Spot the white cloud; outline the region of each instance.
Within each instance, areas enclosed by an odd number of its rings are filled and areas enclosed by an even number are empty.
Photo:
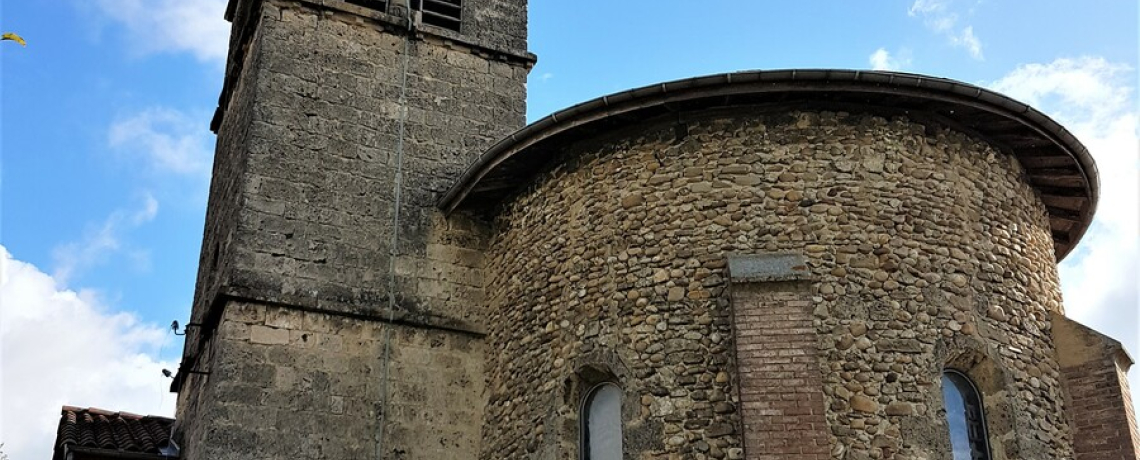
[[[53,250],[55,262],[53,277],[61,283],[65,283],[78,273],[98,265],[114,253],[123,249],[122,236],[124,232],[149,222],[156,217],[159,205],[157,200],[149,193],[144,195],[142,205],[137,210],[116,210],[99,224],[88,228],[81,240],[60,245]],[[130,251],[130,258],[135,261],[137,266],[145,267],[149,265],[149,258],[146,252],[138,249]]]
[[[904,51],[898,55],[893,55],[884,48],[879,48],[869,56],[868,60],[873,70],[891,70],[893,71],[904,70],[910,66],[911,60],[908,53]]]
[[[893,70],[894,66],[892,62],[892,59],[888,51],[883,48],[879,48],[868,58],[873,70]]]
[[[975,34],[972,26],[965,26],[958,29],[959,15],[952,8],[953,0],[915,0],[908,10],[908,15],[922,19],[925,26],[932,31],[947,38],[953,46],[965,48],[972,58],[983,61],[984,57],[982,50],[983,46],[980,40]]]
[[[916,0],[908,10],[908,15],[912,17],[932,15],[935,16],[947,16],[947,2],[940,0]]]
[[[227,52],[230,26],[223,18],[227,0],[99,0],[94,4],[102,14],[119,23],[127,29],[133,47],[142,52],[189,52],[202,61],[224,62]]]
[[[979,39],[974,34],[972,26],[966,26],[959,34],[951,36],[952,42],[957,46],[966,48],[969,53],[974,59],[983,60],[982,45]]]
[[[142,159],[150,170],[189,176],[204,180],[209,178],[212,161],[212,136],[203,122],[207,118],[189,115],[177,110],[159,107],[147,109],[116,121],[109,129],[108,140],[111,147],[120,152]]]
[[[171,416],[176,398],[167,392],[170,381],[161,375],[161,369],[176,367],[175,363],[161,361],[155,356],[169,337],[162,327],[141,323],[133,314],[110,311],[94,293],[64,289],[59,282],[30,264],[15,259],[0,245],[0,386],[3,390],[0,402],[0,432],[5,451],[12,460],[49,459],[62,405],[91,406],[139,413]]]
[[[1039,106],[1061,121],[1081,124],[1083,129],[1090,131],[1103,131],[1105,122],[1131,110],[1135,90],[1129,86],[1128,78],[1133,70],[1126,65],[1111,63],[1100,57],[1081,57],[1077,58],[1061,58],[1047,64],[1032,64],[1022,65],[1006,76],[990,85],[995,89],[1034,106]]]
[[[1133,80],[1134,69],[1093,56],[1073,59],[1059,59],[1047,64],[1030,64],[1021,66],[989,86],[1044,111],[1065,126],[1087,146],[1097,163],[1101,185],[1101,195],[1095,219],[1081,242],[1060,267],[1066,310],[1070,317],[1121,341],[1134,357],[1140,358],[1140,317],[1140,290],[1137,286],[1137,274],[1140,270],[1140,157],[1140,117]],[[1131,388],[1140,388],[1140,370],[1132,370]],[[1140,398],[1133,399],[1140,414]]]

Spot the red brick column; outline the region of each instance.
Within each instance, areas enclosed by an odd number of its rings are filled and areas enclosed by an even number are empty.
[[[731,297],[734,316],[736,354],[739,373],[741,414],[744,427],[745,458],[751,460],[829,460],[829,438],[824,412],[824,400],[816,334],[812,322],[812,309],[808,283],[799,281],[733,283]]]
[[[1118,342],[1061,315],[1054,315],[1052,329],[1062,376],[1069,398],[1067,407],[1074,426],[1074,448],[1077,460],[1135,460],[1140,457],[1140,439],[1138,435],[1126,375],[1128,368],[1132,363]]]

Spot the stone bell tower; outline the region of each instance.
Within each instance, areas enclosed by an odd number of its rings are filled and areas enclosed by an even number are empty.
[[[433,203],[490,144],[523,125],[525,114],[525,80],[536,57],[526,51],[526,0],[230,0],[225,16],[233,24],[224,86],[212,125],[218,140],[193,311],[181,364],[171,389],[180,392],[175,437],[186,459],[318,458],[469,459],[479,451],[485,399],[483,368],[482,251],[487,233],[479,223],[456,218],[445,220]]]

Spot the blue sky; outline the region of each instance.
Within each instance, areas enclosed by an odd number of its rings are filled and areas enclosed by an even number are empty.
[[[5,251],[5,283],[0,300],[0,384],[0,436],[13,460],[42,456],[62,403],[169,414],[174,396],[163,394],[159,370],[177,358],[182,344],[164,331],[172,320],[186,321],[193,290],[214,138],[207,128],[221,84],[228,25],[222,18],[225,0],[65,0],[3,3],[0,26],[29,40],[26,49],[7,41],[0,48],[0,243]],[[544,1],[530,4],[530,49],[540,57],[528,83],[530,120],[592,97],[660,81],[734,70],[809,67],[894,69],[954,78],[1004,91],[1057,117],[1087,143],[1100,164],[1104,194],[1096,226],[1062,268],[1069,314],[1120,339],[1137,355],[1137,134],[1138,10],[1135,0],[1071,1],[926,0],[757,2],[757,1]],[[39,422],[18,427],[8,421],[33,414]]]

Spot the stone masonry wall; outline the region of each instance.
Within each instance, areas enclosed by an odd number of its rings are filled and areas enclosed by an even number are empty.
[[[802,253],[811,271],[812,325],[817,332],[830,453],[835,459],[950,459],[948,433],[941,414],[940,374],[945,365],[965,370],[983,389],[994,459],[1072,458],[1072,441],[1049,330],[1050,313],[1062,307],[1046,212],[1013,159],[960,132],[900,120],[837,112],[752,113],[694,118],[681,128],[669,121],[632,127],[601,139],[565,146],[566,159],[509,203],[496,222],[497,230],[486,260],[489,312],[488,405],[482,458],[575,458],[577,400],[569,390],[585,365],[606,368],[609,361],[629,369],[615,378],[625,393],[627,458],[740,458],[742,443],[725,268],[727,254]]]
[[[482,250],[490,236],[485,225],[460,217],[445,219],[434,205],[437,198],[488,145],[523,125],[525,110],[525,79],[534,58],[525,52],[525,2],[521,0],[481,0],[466,2],[463,34],[420,33],[408,44],[407,117],[402,163],[397,156],[405,48],[404,25],[380,12],[334,0],[234,0],[232,49],[218,122],[219,143],[194,305],[183,364],[176,433],[190,459],[292,458],[297,451],[303,458],[471,458],[479,449],[479,425],[484,404],[481,332],[483,328]],[[393,334],[389,398],[379,393],[383,349],[375,340],[387,323]],[[394,224],[397,170],[402,165],[400,219]],[[377,434],[380,413],[390,422],[382,446]],[[496,22],[500,27],[493,32],[476,33]],[[390,292],[396,301],[388,323]]]
[[[241,84],[236,86],[226,110],[226,116],[217,130],[218,134],[212,171],[208,205],[206,212],[205,226],[199,260],[192,322],[201,322],[214,295],[218,292],[223,281],[229,279],[231,246],[232,238],[240,221],[238,212],[242,209],[244,178],[247,168],[248,151],[251,147],[249,132],[253,120],[256,89],[253,84]],[[232,58],[228,64],[227,72],[233,72],[237,81],[249,82],[254,80],[262,65],[261,39],[251,40],[240,70]],[[235,13],[234,22],[242,23],[251,15],[257,16],[260,12],[250,11],[251,4],[243,2]],[[240,46],[242,32],[235,27],[231,39],[231,47]],[[197,348],[197,333],[187,336],[187,349]]]
[[[485,46],[525,53],[527,49],[528,23],[527,1],[513,0],[463,0],[464,10],[462,35],[470,36]]]
[[[184,439],[182,458],[218,460],[264,458],[345,459],[449,459],[472,458],[479,445],[483,402],[483,340],[473,336],[425,328],[394,325],[247,302],[233,302],[228,305],[214,342],[210,375],[192,377],[200,381],[188,388],[197,404],[194,423]],[[384,328],[392,326],[388,392],[390,404],[382,405]],[[388,410],[384,445],[378,447],[379,414],[383,410]]]
[[[209,220],[195,310],[198,321],[218,293],[360,315],[379,315],[386,304],[395,193],[404,38],[399,27],[363,15],[369,10],[333,1],[337,8],[319,6],[306,1],[269,1],[264,2],[244,59],[245,71],[222,121],[220,150],[226,166],[244,163],[212,196],[211,203],[234,202],[233,210]],[[400,319],[478,331],[482,277],[474,262],[487,234],[475,224],[458,219],[446,221],[434,207],[435,200],[487,146],[523,124],[525,113],[525,80],[531,61],[507,54],[491,59],[488,53],[423,35],[412,42],[407,97],[409,112],[405,131],[396,290]],[[218,258],[226,270],[211,269]]]

